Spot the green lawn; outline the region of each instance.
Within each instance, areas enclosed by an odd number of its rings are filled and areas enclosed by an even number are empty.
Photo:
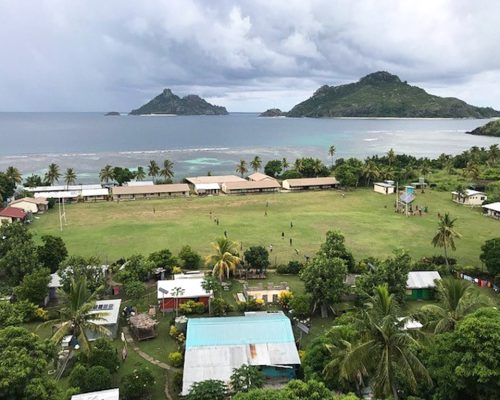
[[[434,249],[430,243],[437,226],[437,214],[447,212],[458,218],[457,229],[464,237],[457,241],[457,251],[451,254],[462,264],[479,264],[480,247],[484,241],[497,235],[500,227],[499,222],[482,216],[480,210],[457,205],[451,202],[449,193],[428,190],[425,194],[417,193],[416,205],[429,207],[429,215],[408,217],[393,212],[394,197],[381,195],[365,188],[346,193],[344,198],[339,191],[267,194],[263,195],[229,196],[133,201],[116,203],[110,202],[68,205],[66,209],[67,225],[60,233],[57,210],[52,210],[33,222],[32,231],[37,239],[44,234],[62,235],[71,254],[99,256],[104,262],[138,253],[148,254],[166,247],[176,253],[183,245],[188,244],[205,256],[210,253],[210,243],[226,231],[231,239],[241,242],[243,250],[252,245],[274,246],[271,255],[271,264],[282,263],[292,260],[303,260],[303,255],[313,255],[323,240],[326,230],[337,229],[344,233],[348,247],[352,249],[356,259],[369,256],[386,257],[397,247],[407,248],[414,257],[441,253],[441,249]],[[210,211],[221,220],[219,227],[210,217]],[[266,201],[270,205],[265,217]],[[293,238],[293,247],[289,243],[289,237]],[[283,231],[286,238],[280,238]]]

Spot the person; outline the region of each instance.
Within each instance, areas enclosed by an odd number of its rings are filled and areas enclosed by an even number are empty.
[[[227,240],[227,232],[225,229],[224,234],[224,235]]]
[[[283,240],[285,235],[283,231],[282,230],[281,237],[282,235],[282,240]]]
[[[264,215],[267,216],[267,210],[266,208],[265,213]]]
[[[266,208],[269,207],[269,203],[270,202],[266,201]]]
[[[293,228],[293,223],[291,220],[290,224],[290,228]]]
[[[269,250],[272,254],[273,248],[272,244],[271,243],[269,246]]]
[[[346,197],[345,196],[345,193],[342,193],[342,198]]]
[[[155,215],[155,208],[153,206],[153,212]]]
[[[219,220],[217,217],[216,222],[217,226],[219,226]]]
[[[293,241],[291,237],[290,236],[289,243],[291,247],[293,242]]]
[[[295,250],[296,255],[299,255],[299,251],[296,247],[294,250]]]

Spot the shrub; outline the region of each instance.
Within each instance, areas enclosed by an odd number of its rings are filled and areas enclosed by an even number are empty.
[[[201,302],[196,302],[192,300],[189,300],[179,306],[179,310],[184,314],[188,315],[193,314],[203,314],[205,311],[205,305]]]
[[[291,301],[293,298],[293,293],[290,291],[286,290],[281,292],[278,298],[278,302],[283,309],[288,309]]]
[[[120,362],[118,358],[117,350],[113,346],[111,342],[108,338],[101,337],[97,339],[94,343],[88,356],[87,361],[90,366],[101,366],[107,369],[111,373],[115,372],[119,368]]]
[[[173,382],[174,390],[179,393],[182,388],[183,376],[183,372],[181,371],[176,371],[173,376]]]
[[[248,299],[247,301],[243,302],[238,302],[237,305],[237,309],[239,312],[254,311],[259,311],[263,309],[264,305],[265,304],[263,300],[259,299]]]
[[[145,294],[146,290],[144,283],[141,282],[137,280],[129,280],[131,281],[126,281],[124,284],[124,291],[127,298],[138,301]]]
[[[86,377],[85,388],[84,390],[89,392],[103,390],[111,388],[112,384],[111,374],[109,370],[102,366],[92,366],[86,373]]]
[[[192,385],[189,393],[186,400],[225,400],[228,391],[226,386],[223,381],[219,380],[204,380],[206,381],[197,382]]]
[[[291,261],[286,265],[279,265],[276,270],[278,274],[295,274],[293,275],[299,274],[302,269],[305,265],[297,261]]]
[[[232,310],[232,308],[224,299],[217,297],[212,300],[210,305],[211,313],[212,315],[219,316],[225,315]]]
[[[178,331],[175,325],[171,325],[170,327],[169,334],[170,336],[175,337],[178,335]]]
[[[175,367],[181,367],[183,362],[183,357],[181,353],[179,352],[172,352],[168,354],[168,359],[171,365]]]
[[[121,381],[120,391],[123,393],[123,397],[128,400],[134,400],[147,399],[151,398],[152,389],[155,383],[154,377],[148,367],[140,367],[135,369],[131,373],[124,376]]]
[[[81,364],[76,364],[73,368],[69,376],[69,382],[71,386],[80,388],[82,392],[83,390],[84,392],[86,385],[86,381],[87,369]]]

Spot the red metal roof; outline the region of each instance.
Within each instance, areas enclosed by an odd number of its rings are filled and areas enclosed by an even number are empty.
[[[26,213],[21,209],[13,207],[6,207],[8,208],[0,209],[0,216],[5,217],[16,218],[23,219],[26,217]]]

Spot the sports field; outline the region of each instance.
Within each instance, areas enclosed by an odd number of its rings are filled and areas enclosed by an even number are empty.
[[[429,207],[428,215],[407,217],[395,213],[393,207],[394,197],[381,195],[365,189],[345,193],[344,197],[337,191],[293,193],[280,193],[261,195],[176,198],[172,199],[72,204],[66,207],[67,224],[60,233],[57,208],[33,221],[32,230],[36,237],[46,234],[61,235],[66,242],[70,255],[96,255],[104,262],[138,253],[146,254],[168,247],[174,254],[187,243],[204,256],[210,251],[210,242],[227,232],[229,238],[242,243],[243,250],[252,245],[272,246],[271,260],[273,264],[313,255],[323,240],[326,231],[332,229],[339,230],[345,235],[347,244],[357,259],[368,256],[387,257],[396,247],[404,247],[415,257],[442,253],[442,249],[434,249],[430,242],[436,230],[438,213],[450,212],[457,220],[456,228],[463,236],[457,243],[457,251],[450,254],[464,265],[479,265],[480,246],[488,239],[500,234],[500,222],[482,216],[480,210],[457,205],[450,201],[450,193],[429,191],[424,194],[417,193],[416,205]],[[219,226],[215,221],[218,217]]]

